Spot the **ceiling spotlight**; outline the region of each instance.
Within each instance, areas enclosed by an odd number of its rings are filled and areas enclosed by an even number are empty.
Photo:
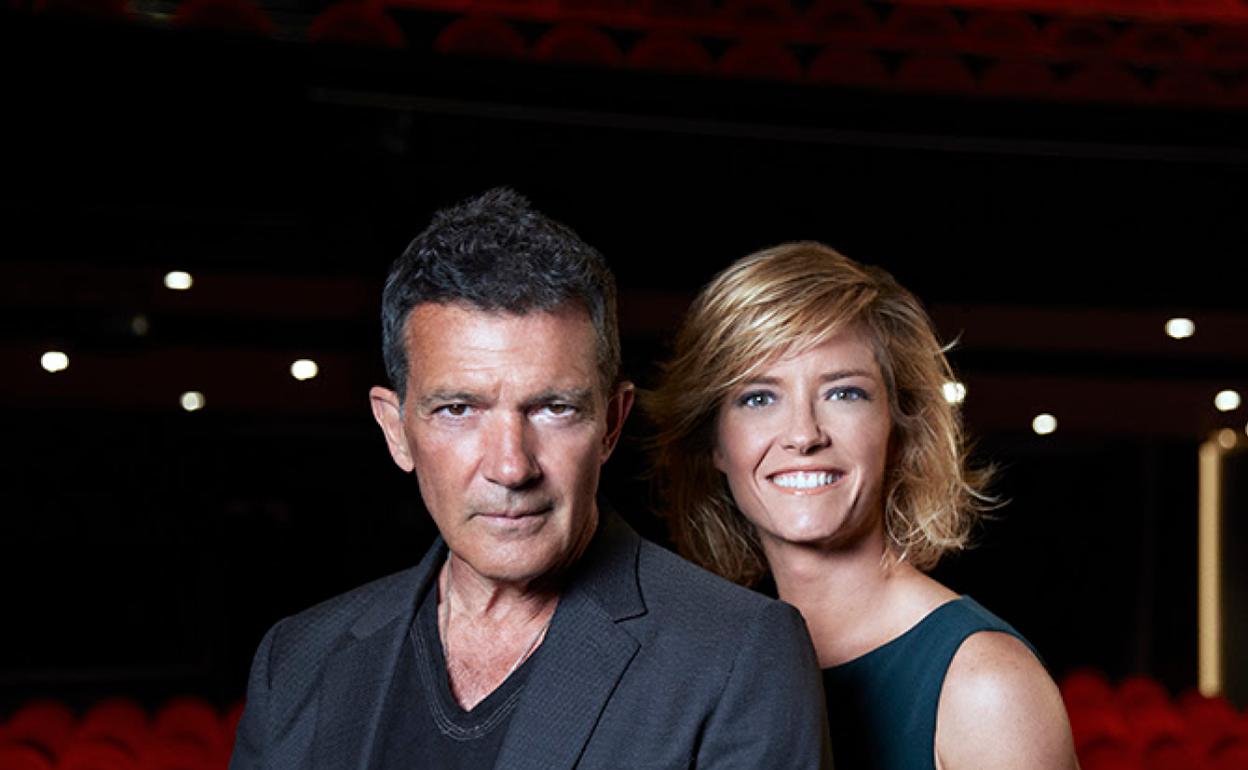
[[[1036,416],[1032,422],[1032,428],[1035,433],[1039,435],[1047,435],[1053,433],[1057,427],[1057,419],[1052,415],[1047,413],[1043,413]]]
[[[1175,339],[1184,339],[1192,336],[1195,331],[1195,324],[1191,319],[1185,318],[1170,318],[1165,325],[1165,331],[1167,335]]]
[[[191,412],[200,410],[204,408],[206,404],[206,400],[203,394],[197,391],[187,391],[180,395],[179,402],[184,411]]]
[[[300,359],[295,361],[291,364],[290,371],[291,375],[297,380],[304,381],[311,379],[317,376],[319,368],[315,361],[308,359]]]
[[[944,397],[947,402],[954,405],[958,405],[963,403],[966,397],[967,389],[963,383],[955,381],[945,382],[942,386],[942,392]]]
[[[48,351],[43,354],[40,359],[40,363],[43,369],[51,374],[65,370],[69,364],[68,356],[64,352],[58,351]]]
[[[190,274],[184,271],[169,271],[164,277],[164,284],[166,288],[177,291],[182,291],[190,289],[193,284],[193,280]]]
[[[1214,400],[1214,405],[1219,411],[1226,412],[1234,411],[1240,407],[1241,403],[1241,395],[1236,391],[1227,389],[1217,393]]]
[[[1218,444],[1224,449],[1229,450],[1234,449],[1238,440],[1238,436],[1234,430],[1227,428],[1219,431],[1217,435]]]

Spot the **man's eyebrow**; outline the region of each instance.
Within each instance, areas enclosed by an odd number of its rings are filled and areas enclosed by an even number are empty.
[[[418,406],[424,408],[435,404],[459,402],[475,403],[481,400],[481,395],[467,391],[447,389],[443,390],[439,389],[421,395],[415,400]]]
[[[562,402],[580,406],[592,401],[592,390],[588,388],[575,388],[570,390],[548,389],[524,400],[524,404],[526,408],[534,407],[555,402]]]

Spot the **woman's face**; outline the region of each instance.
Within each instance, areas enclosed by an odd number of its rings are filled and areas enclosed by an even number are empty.
[[[765,548],[782,543],[831,546],[845,546],[882,527],[881,492],[891,427],[887,394],[881,372],[865,332],[851,327],[804,353],[780,356],[726,398],[719,410],[714,465],[724,474],[739,510],[755,525]]]

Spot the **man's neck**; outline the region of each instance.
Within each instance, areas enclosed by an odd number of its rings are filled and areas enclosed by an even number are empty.
[[[559,599],[559,582],[550,580],[515,582],[491,580],[479,574],[466,562],[451,554],[444,566],[439,581],[439,628],[451,691],[460,706],[469,711],[483,700],[513,673],[543,643]]]
[[[439,584],[439,604],[444,605],[449,599],[453,604],[454,611],[459,617],[493,625],[524,624],[543,614],[557,602],[562,581],[553,576],[514,581],[497,580],[480,574],[469,564],[451,552],[441,572]]]

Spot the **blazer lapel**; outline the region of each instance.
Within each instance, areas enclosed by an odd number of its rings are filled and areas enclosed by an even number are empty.
[[[368,770],[377,733],[400,653],[415,613],[418,602],[430,585],[445,557],[446,549],[440,538],[421,562],[372,604],[352,627],[349,641],[332,655],[325,667],[313,753],[313,766],[319,770]]]
[[[618,517],[608,512],[560,601],[549,632],[540,649],[495,765],[497,770],[568,770],[576,765],[614,689],[638,651],[640,644],[615,621],[645,613],[635,573],[640,539]]]

